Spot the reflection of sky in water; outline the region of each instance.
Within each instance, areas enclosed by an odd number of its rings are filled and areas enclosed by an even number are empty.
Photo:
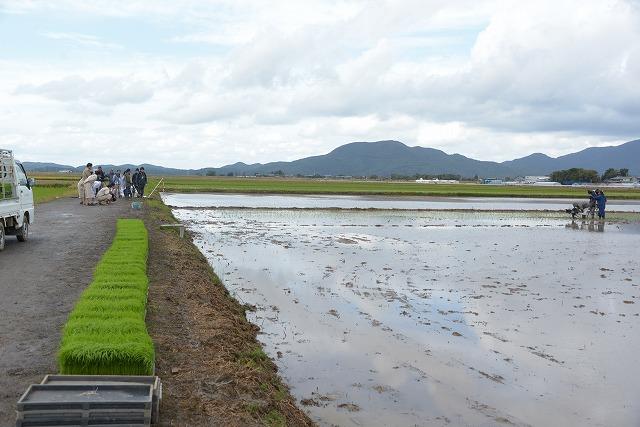
[[[571,207],[571,202],[586,201],[587,197],[574,199],[512,198],[471,198],[408,196],[397,197],[391,196],[325,195],[278,195],[236,194],[188,194],[162,193],[163,200],[169,205],[176,207],[239,207],[262,208],[292,208],[391,209],[462,209],[489,210],[563,210]],[[640,212],[640,200],[610,200],[607,204],[608,211],[623,211]]]
[[[631,248],[637,244],[637,228],[607,223],[606,233],[590,233],[568,227],[566,220],[489,213],[292,211],[179,209],[173,212],[197,234],[196,241],[232,293],[244,302],[258,306],[248,317],[262,328],[260,338],[299,399],[313,399],[319,406],[304,407],[322,423],[344,425],[441,425],[494,425],[507,419],[514,424],[552,425],[638,424],[636,401],[640,387],[626,380],[639,374],[634,357],[621,357],[617,349],[624,348],[631,356],[639,351],[637,305],[624,303],[640,297]],[[341,404],[357,404],[360,410],[352,413]]]

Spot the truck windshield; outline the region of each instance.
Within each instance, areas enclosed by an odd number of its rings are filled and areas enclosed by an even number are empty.
[[[22,164],[18,164],[19,167],[16,168],[16,174],[18,181],[19,185],[27,185],[27,179],[26,174],[23,168]]]

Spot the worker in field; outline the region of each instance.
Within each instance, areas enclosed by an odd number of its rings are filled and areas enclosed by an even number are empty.
[[[607,199],[605,195],[600,189],[596,189],[596,196],[595,198],[598,210],[598,216],[601,220],[605,218],[605,214],[606,204]]]

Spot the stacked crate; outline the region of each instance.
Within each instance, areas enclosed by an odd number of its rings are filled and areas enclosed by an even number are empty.
[[[157,423],[159,416],[159,405],[162,393],[162,386],[158,377],[146,376],[94,376],[72,375],[47,375],[40,384],[31,385],[17,403],[17,414],[16,427],[77,426],[113,426],[130,427],[147,426]]]

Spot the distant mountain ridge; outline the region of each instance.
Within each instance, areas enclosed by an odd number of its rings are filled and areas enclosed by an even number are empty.
[[[538,174],[545,175],[557,170],[562,170],[577,167],[595,170],[602,173],[609,168],[626,168],[630,170],[630,174],[635,175],[640,174],[640,138],[617,146],[599,147],[591,147],[578,152],[553,158],[541,153],[536,153],[522,158],[504,162],[502,164],[523,174],[528,175]]]
[[[469,158],[459,154],[448,154],[440,150],[418,146],[410,147],[398,141],[354,142],[341,146],[324,155],[314,156],[288,162],[278,162],[247,164],[240,162],[218,168],[186,169],[167,168],[151,164],[135,165],[101,165],[105,171],[144,166],[149,175],[201,175],[214,171],[219,175],[233,174],[238,175],[270,174],[280,171],[286,175],[356,176],[427,175],[451,174],[469,178],[476,176],[501,178],[529,175],[547,175],[553,171],[577,167],[596,170],[601,174],[608,168],[627,168],[633,176],[640,174],[640,139],[617,146],[588,148],[578,152],[554,158],[541,153],[535,153],[518,159],[502,162],[481,161]],[[63,170],[82,171],[83,166],[76,167],[52,163],[24,162],[25,168],[30,171],[39,172],[50,172]]]

